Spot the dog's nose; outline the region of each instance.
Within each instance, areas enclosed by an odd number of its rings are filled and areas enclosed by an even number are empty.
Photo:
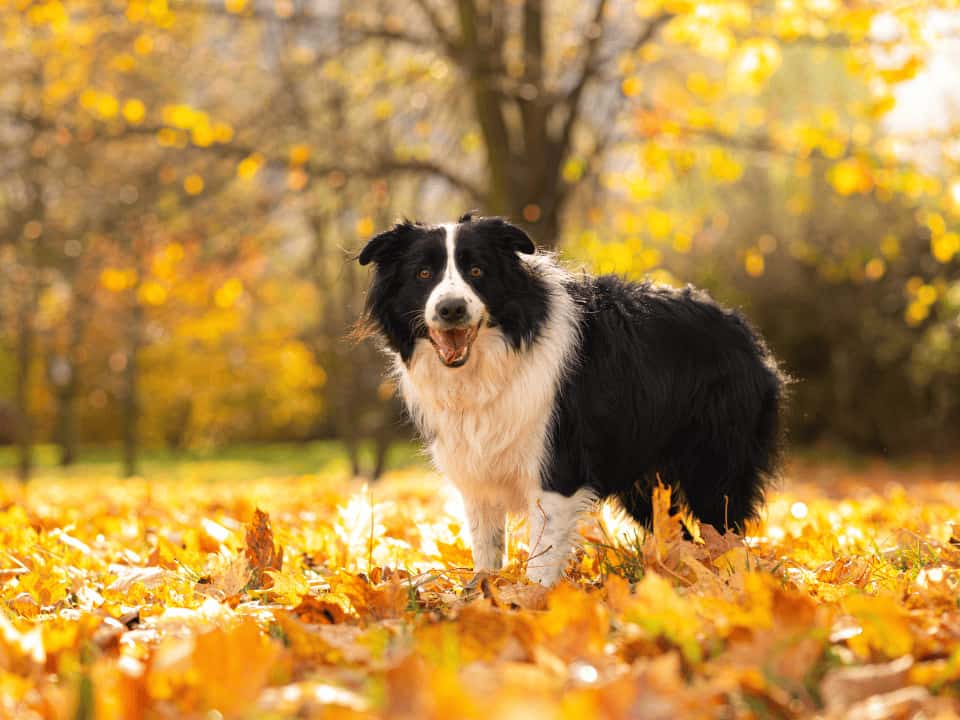
[[[467,306],[466,301],[462,298],[449,298],[439,302],[437,306],[437,312],[442,320],[449,323],[460,323],[465,319],[467,312]]]

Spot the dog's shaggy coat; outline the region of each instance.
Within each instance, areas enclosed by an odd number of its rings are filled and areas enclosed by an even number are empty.
[[[503,565],[505,513],[527,513],[531,532],[528,577],[545,584],[554,583],[564,569],[580,512],[599,498],[616,497],[627,512],[644,525],[651,520],[651,491],[658,479],[674,487],[691,512],[704,523],[737,529],[758,511],[766,482],[775,470],[783,380],[765,344],[738,313],[720,307],[701,291],[566,273],[550,255],[539,254],[523,231],[500,219],[463,217],[459,223],[435,226],[404,222],[372,239],[359,254],[360,264],[375,263],[376,270],[366,303],[365,322],[383,337],[410,413],[428,444],[434,463],[461,491],[469,518],[476,572],[495,570]]]

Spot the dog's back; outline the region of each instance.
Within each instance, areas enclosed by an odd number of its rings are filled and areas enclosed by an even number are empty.
[[[616,495],[635,519],[645,524],[650,518],[650,491],[658,478],[680,490],[691,511],[701,520],[718,527],[738,527],[757,511],[766,482],[777,462],[783,380],[767,347],[739,314],[721,308],[703,293],[689,288],[681,290],[607,277],[586,278],[571,288],[581,307],[581,337],[577,364],[560,387],[552,439],[557,457],[548,477],[559,492],[569,492],[587,481],[603,496]]]

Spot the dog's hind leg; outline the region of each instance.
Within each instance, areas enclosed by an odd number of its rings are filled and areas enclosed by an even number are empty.
[[[528,519],[530,531],[527,577],[532,581],[548,586],[557,581],[565,568],[577,530],[577,519],[596,499],[595,493],[586,487],[569,496],[550,491],[539,491],[531,501]]]
[[[699,521],[711,525],[721,533],[729,529],[743,533],[745,520],[754,516],[761,501],[764,481],[759,469],[737,454],[737,449],[732,443],[723,450],[715,449],[711,452],[702,447],[697,453],[691,453],[675,466],[676,478],[681,486],[686,504]]]

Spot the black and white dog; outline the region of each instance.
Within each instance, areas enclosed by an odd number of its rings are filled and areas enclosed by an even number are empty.
[[[364,322],[385,340],[407,407],[428,444],[435,465],[457,485],[467,509],[476,572],[500,569],[504,558],[506,513],[527,513],[530,529],[529,578],[552,585],[564,570],[580,514],[598,499],[615,496],[631,516],[644,525],[651,520],[651,491],[658,479],[672,486],[695,517],[718,528],[738,528],[756,513],[776,463],[779,420],[784,381],[763,342],[738,313],[721,308],[701,291],[626,282],[614,276],[576,276],[562,269],[550,254],[538,254],[525,232],[499,218],[466,217],[442,226],[403,222],[370,240],[358,256],[361,266],[373,262],[377,268],[366,301]]]

